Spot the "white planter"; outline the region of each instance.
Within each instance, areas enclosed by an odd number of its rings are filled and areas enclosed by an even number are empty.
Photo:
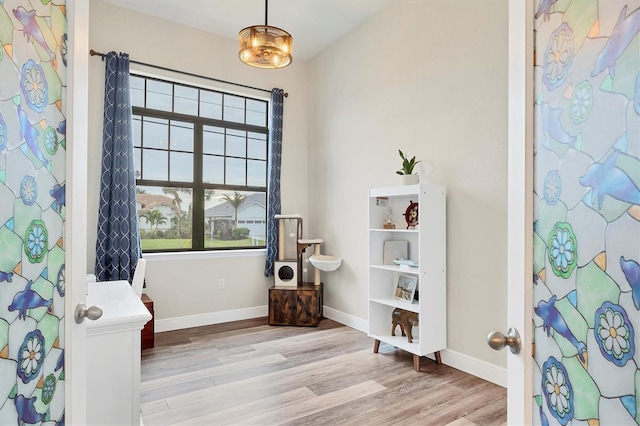
[[[419,182],[419,175],[415,174],[412,174],[408,175],[401,175],[403,185],[411,185],[418,184]]]

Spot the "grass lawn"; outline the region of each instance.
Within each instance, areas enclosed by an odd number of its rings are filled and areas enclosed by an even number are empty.
[[[141,243],[143,251],[161,250],[168,249],[174,249],[191,248],[191,239],[142,239]],[[251,239],[233,240],[220,240],[214,239],[212,242],[209,238],[205,238],[205,247],[208,248],[241,247],[247,247],[251,246]]]

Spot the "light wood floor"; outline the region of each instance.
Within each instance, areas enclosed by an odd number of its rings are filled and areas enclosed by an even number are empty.
[[[365,334],[327,319],[323,320],[318,328],[267,326],[264,318],[155,334],[155,348],[142,351],[141,409],[145,426],[177,424],[204,425],[419,425],[506,425],[506,389],[428,359],[422,357],[420,373],[413,370],[412,355],[382,343],[378,354],[373,354],[373,341]]]

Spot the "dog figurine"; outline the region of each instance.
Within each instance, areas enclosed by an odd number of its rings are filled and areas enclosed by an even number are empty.
[[[397,326],[399,325],[401,330],[402,336],[406,336],[410,344],[413,340],[412,333],[412,326],[418,326],[418,315],[417,313],[398,308],[395,308],[392,313],[392,326],[391,335],[395,337],[395,331]]]

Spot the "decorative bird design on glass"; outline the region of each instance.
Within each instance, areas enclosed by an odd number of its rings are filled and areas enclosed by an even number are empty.
[[[40,296],[37,292],[31,290],[32,281],[28,281],[24,291],[17,293],[14,297],[12,303],[8,308],[10,312],[18,310],[18,318],[26,319],[26,313],[27,309],[32,309],[40,307],[45,307],[50,308],[53,302],[52,300],[46,300]]]
[[[574,346],[576,347],[578,356],[583,364],[586,363],[585,352],[586,354],[586,345],[574,336],[561,314],[555,306],[556,297],[555,295],[550,298],[548,302],[540,301],[537,307],[534,308],[535,313],[541,318],[543,319],[543,330],[547,332],[547,336],[549,336],[551,328],[564,337]]]

